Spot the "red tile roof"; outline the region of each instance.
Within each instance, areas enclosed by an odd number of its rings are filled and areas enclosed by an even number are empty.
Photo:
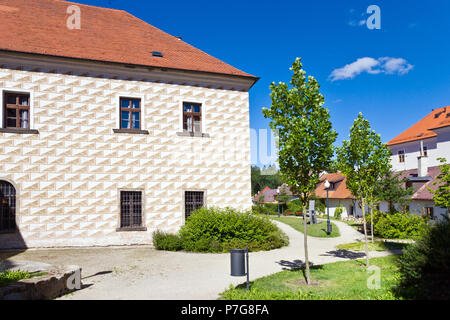
[[[428,176],[432,178],[430,180],[413,184],[414,192],[410,199],[417,200],[433,200],[433,195],[428,189],[428,187],[433,190],[436,190],[440,185],[434,185],[434,182],[438,181],[437,177],[441,171],[440,166],[428,167]],[[402,171],[399,179],[409,178],[414,176],[418,174],[418,169],[412,169],[410,170]],[[417,187],[414,186],[417,185]]]
[[[446,106],[435,110],[411,127],[393,139],[388,143],[389,146],[397,144],[402,143],[434,137],[437,135],[432,129],[448,126],[450,125],[450,116],[448,116],[450,113],[450,106]]]
[[[328,197],[331,199],[353,199],[351,192],[347,189],[346,184],[347,178],[343,174],[339,173],[329,173],[321,176],[318,184],[315,191],[315,195],[321,198],[326,198],[327,194],[326,190],[324,186],[325,180],[327,180],[331,183],[334,183],[334,190],[328,190]]]
[[[119,63],[143,66],[196,71],[246,77],[257,80],[257,78],[229,65],[154,27],[124,11],[97,7],[58,0],[0,0],[0,50],[13,51],[45,55]],[[67,25],[67,19],[72,15],[67,13],[67,8],[72,5],[77,5],[81,10],[81,30],[68,30]],[[152,51],[163,52],[163,58],[152,56]]]

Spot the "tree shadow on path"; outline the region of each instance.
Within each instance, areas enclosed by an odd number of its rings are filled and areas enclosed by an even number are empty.
[[[339,258],[350,259],[360,259],[366,256],[364,252],[356,252],[347,250],[339,249],[337,250],[335,250],[329,251],[323,254],[320,255],[323,256],[330,256]]]

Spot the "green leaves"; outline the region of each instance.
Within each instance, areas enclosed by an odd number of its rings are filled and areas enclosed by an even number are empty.
[[[368,120],[365,120],[361,112],[358,116],[350,130],[350,140],[343,141],[343,146],[338,149],[338,165],[342,172],[347,178],[347,187],[357,199],[372,199],[374,192],[374,184],[383,176],[385,176],[391,167],[390,162],[391,151],[386,145],[382,143],[380,135],[376,134],[371,128]]]
[[[302,68],[301,58],[297,58],[291,68],[293,74],[289,85],[282,82],[277,83],[273,82],[270,86],[272,103],[270,108],[263,109],[264,116],[271,119],[270,126],[273,131],[278,130],[279,136],[279,162],[281,174],[283,179],[294,193],[303,196],[305,203],[309,194],[313,192],[319,179],[320,173],[329,167],[334,153],[333,144],[337,137],[337,133],[333,130],[328,109],[322,107],[325,99],[319,91],[320,87],[316,79],[312,76],[306,77],[306,73]]]
[[[436,205],[442,208],[447,208],[447,214],[450,207],[450,166],[447,162],[445,158],[439,158],[441,165],[440,164],[441,173],[436,177],[440,180],[435,182],[434,181],[434,185],[438,185],[438,188],[434,191],[429,188],[427,189],[434,195],[433,199]]]

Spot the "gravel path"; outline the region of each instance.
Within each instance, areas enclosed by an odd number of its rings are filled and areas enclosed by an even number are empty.
[[[187,299],[192,300],[217,299],[219,293],[228,288],[231,284],[236,285],[245,282],[245,277],[230,277],[230,254],[204,254],[180,252],[168,252],[158,251],[148,247],[121,248],[94,248],[72,249],[29,250],[12,257],[12,259],[44,262],[54,265],[77,265],[82,267],[82,273],[84,289],[60,298],[65,299],[129,299],[174,300]],[[250,280],[299,266],[304,260],[303,234],[285,224],[274,221],[290,238],[290,246],[270,251],[250,253]],[[308,238],[310,261],[314,264],[322,264],[365,257],[363,253],[335,249],[335,245],[363,240],[361,234],[343,222],[333,221],[339,228],[341,236],[336,238]],[[388,252],[370,252],[371,258],[391,254]],[[0,257],[5,258],[5,254],[0,253]]]

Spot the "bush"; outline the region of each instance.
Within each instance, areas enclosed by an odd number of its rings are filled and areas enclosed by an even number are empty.
[[[195,252],[226,252],[233,248],[244,248],[248,246],[250,251],[269,250],[284,246],[289,243],[288,237],[271,221],[265,217],[256,216],[249,212],[240,212],[230,208],[221,209],[217,208],[201,208],[193,212],[193,213],[187,220],[185,226],[182,227],[177,235],[168,234],[158,231],[154,233],[153,240],[155,248],[163,250],[173,250],[171,251],[183,250]]]
[[[267,211],[265,207],[263,206],[265,205],[255,205],[253,206],[252,207],[252,213],[255,214],[267,214]]]
[[[399,283],[395,291],[397,295],[401,296],[408,299],[419,299],[450,300],[450,294],[450,222],[448,217],[444,217],[444,221],[440,221],[434,225],[426,227],[424,231],[414,244],[409,245],[408,247],[398,259],[399,273]]]
[[[424,229],[426,225],[425,220],[420,216],[408,213],[403,214],[399,213],[386,213],[374,210],[373,218],[374,228],[374,234],[377,236],[388,239],[406,239],[418,237]]]
[[[153,243],[154,247],[160,250],[175,251],[181,250],[183,247],[182,241],[180,237],[178,235],[166,233],[158,230],[153,233]]]
[[[335,211],[334,216],[336,219],[340,220],[343,212],[343,206],[341,205],[338,206],[340,207],[337,207]]]

